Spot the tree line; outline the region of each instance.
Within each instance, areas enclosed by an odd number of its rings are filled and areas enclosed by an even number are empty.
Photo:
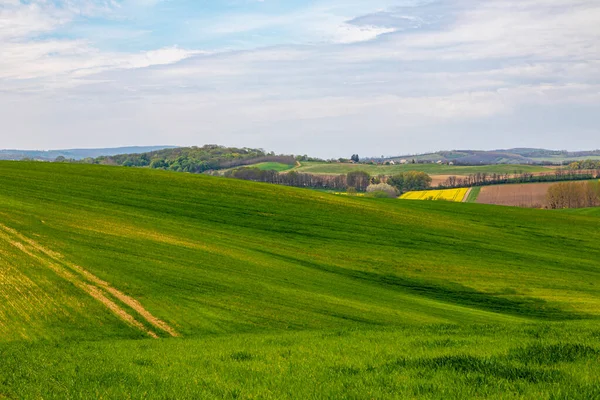
[[[548,190],[546,201],[547,207],[552,209],[575,208],[595,207],[600,205],[600,183],[597,181],[590,181],[585,183],[579,182],[562,182],[551,186]]]
[[[503,184],[516,183],[528,183],[551,182],[587,180],[593,179],[600,176],[600,169],[595,171],[583,170],[557,170],[553,173],[536,175],[531,173],[524,172],[516,174],[499,174],[477,173],[462,177],[456,176],[450,176],[438,187],[442,188],[455,188]]]
[[[570,163],[568,167],[572,170],[600,170],[600,160],[581,160],[583,161],[578,161]]]
[[[102,156],[94,159],[90,158],[79,161],[65,159],[64,157],[59,157],[54,161],[61,162],[73,162],[134,167],[143,167],[193,173],[202,173],[207,171],[224,169],[264,162],[279,162],[285,164],[293,165],[296,161],[293,156],[277,155],[273,153],[267,153],[261,149],[227,147],[215,145],[206,145],[202,147],[192,147],[165,149],[146,153],[134,154],[126,154],[111,156]]]
[[[367,192],[368,187],[373,186],[369,192],[384,192],[390,194],[390,190],[387,186],[391,187],[399,193],[415,190],[424,190],[430,187],[432,180],[430,176],[423,172],[411,171],[402,173],[389,177],[381,175],[373,176],[364,171],[352,171],[345,175],[317,175],[293,171],[280,173],[272,170],[264,170],[254,167],[244,167],[226,171],[223,176],[233,178],[268,183],[290,186],[341,191],[345,190],[361,192]]]

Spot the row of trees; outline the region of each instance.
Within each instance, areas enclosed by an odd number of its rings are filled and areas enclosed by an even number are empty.
[[[254,167],[243,167],[237,169],[229,170],[224,173],[225,177],[298,187],[335,190],[346,190],[360,192],[383,192],[390,195],[394,193],[398,194],[414,190],[424,190],[430,187],[432,180],[430,176],[423,172],[410,171],[389,177],[381,176],[370,176],[366,171],[352,171],[345,175],[316,175],[305,173],[300,173],[295,171],[280,173],[270,170],[264,170]]]
[[[581,161],[577,161],[569,164],[569,169],[576,170],[596,170],[600,169],[600,160],[583,160]]]
[[[281,173],[271,170],[264,170],[254,167],[243,167],[237,169],[226,171],[223,176],[239,179],[275,184],[298,187],[302,187],[319,189],[340,190],[346,190],[348,186],[348,179],[347,175],[336,175],[332,176],[326,175],[316,175],[304,173],[300,173],[293,171],[285,173]],[[368,182],[364,185],[364,190],[368,186]]]
[[[478,173],[462,177],[452,176],[448,177],[445,182],[439,185],[442,188],[454,188],[480,186],[513,183],[559,182],[563,181],[588,180],[600,177],[600,170],[593,171],[585,170],[557,170],[553,173],[533,175],[535,174],[525,172],[516,174],[498,174]]]
[[[587,183],[577,182],[564,182],[553,185],[548,189],[547,198],[547,207],[553,209],[594,207],[600,206],[600,183],[596,181],[585,182]]]

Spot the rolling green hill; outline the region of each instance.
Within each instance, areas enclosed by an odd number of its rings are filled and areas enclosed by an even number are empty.
[[[294,167],[294,165],[292,164],[286,164],[278,162],[264,162],[266,163],[261,163],[249,166],[258,168],[262,170],[273,170],[278,172],[282,172],[290,169]]]
[[[516,393],[532,398],[591,398],[598,393],[598,319],[600,315],[600,232],[596,216],[480,205],[353,198],[278,186],[174,172],[90,165],[0,162],[0,398],[280,398],[499,397]]]

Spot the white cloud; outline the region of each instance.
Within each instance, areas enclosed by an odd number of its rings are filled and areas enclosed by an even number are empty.
[[[333,35],[333,41],[337,43],[344,43],[344,44],[368,41],[374,39],[383,34],[387,33],[391,33],[396,30],[393,28],[383,28],[372,26],[356,26],[344,23],[338,27]]]
[[[202,26],[206,31],[225,35],[289,26],[293,44],[240,51],[208,53],[171,46],[148,51],[130,52],[102,51],[86,40],[64,39],[31,39],[42,32],[50,32],[75,17],[61,9],[47,15],[34,12],[0,31],[0,51],[4,57],[0,66],[0,117],[16,148],[21,143],[38,143],[36,147],[97,146],[156,143],[201,144],[205,142],[270,147],[280,151],[295,151],[328,156],[346,146],[362,146],[373,154],[401,145],[404,152],[476,145],[483,147],[530,145],[545,134],[550,146],[569,147],[569,139],[559,136],[571,129],[581,144],[596,141],[600,101],[600,34],[594,21],[600,20],[600,4],[592,1],[536,0],[525,2],[494,0],[467,4],[452,21],[439,26],[400,31],[398,27],[385,21],[384,11],[357,24],[337,7],[316,7],[289,15],[218,21]],[[320,152],[316,143],[331,144],[333,153]],[[511,138],[512,144],[501,141],[502,137]],[[403,10],[401,16],[412,17]]]
[[[154,65],[174,63],[201,52],[182,49],[175,46],[148,51],[132,53],[104,52],[97,49],[88,41],[79,39],[69,39],[47,38],[58,28],[71,22],[76,18],[83,15],[94,15],[107,13],[117,5],[113,2],[81,1],[65,2],[59,7],[56,3],[41,0],[37,0],[27,4],[12,0],[4,0],[0,7],[0,52],[2,59],[0,66],[0,79],[13,80],[5,83],[5,91],[12,87],[21,90],[25,87],[32,88],[71,86],[76,82],[81,82],[78,78],[110,69],[144,68]],[[18,80],[29,80],[24,83]],[[39,37],[45,34],[45,38]]]

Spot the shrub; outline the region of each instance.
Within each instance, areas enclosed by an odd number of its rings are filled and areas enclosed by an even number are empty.
[[[375,197],[397,197],[399,193],[397,189],[389,184],[383,183],[377,184],[372,184],[367,187],[367,193],[371,193]]]

